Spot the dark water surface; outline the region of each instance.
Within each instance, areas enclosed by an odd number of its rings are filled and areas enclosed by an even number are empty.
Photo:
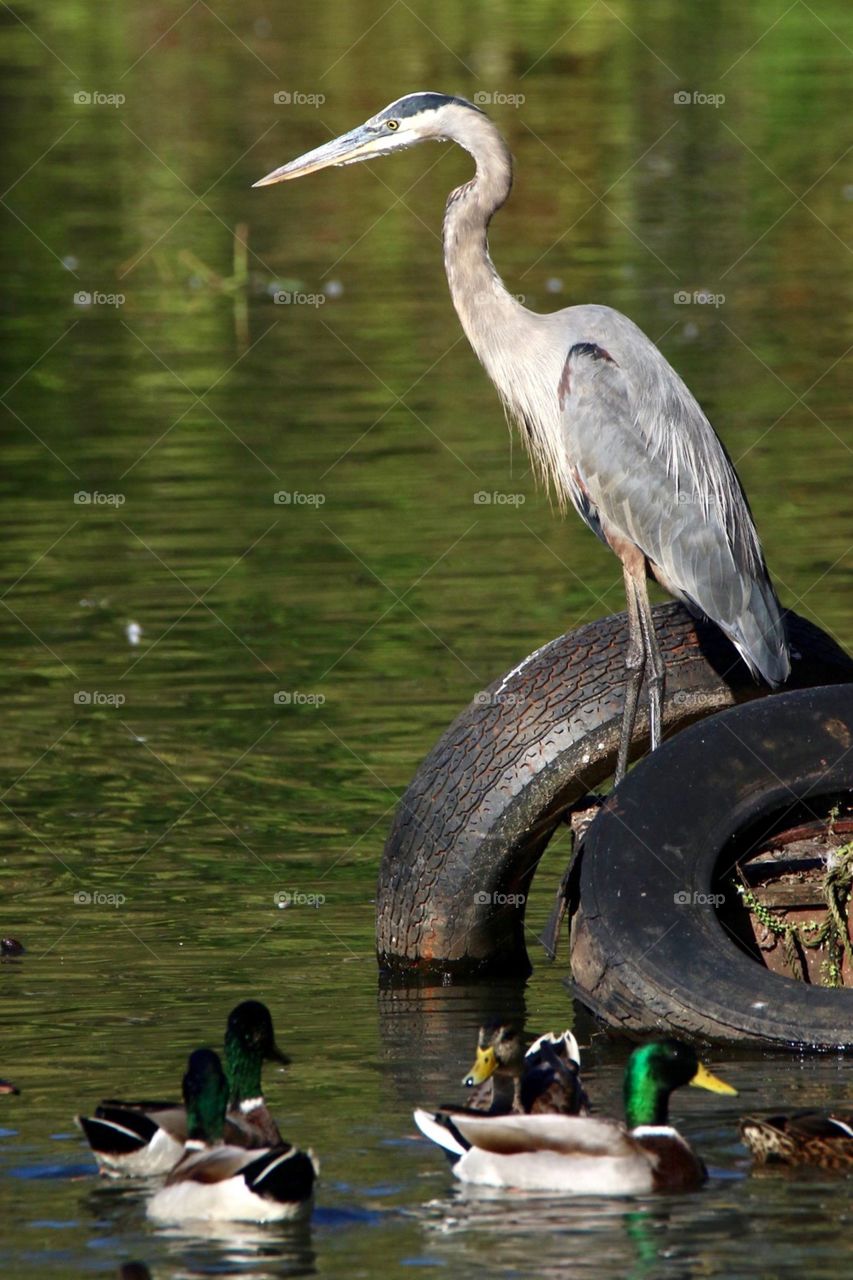
[[[656,340],[708,409],[742,474],[783,600],[853,646],[851,440],[843,391],[850,301],[849,16],[845,4],[505,3],[156,3],[134,6],[22,3],[0,9],[3,75],[2,497],[2,929],[27,944],[25,957],[0,964],[0,1068],[23,1092],[0,1100],[0,1205],[4,1277],[111,1275],[125,1258],[146,1257],[156,1276],[398,1275],[420,1266],[456,1276],[838,1276],[851,1270],[851,1184],[816,1175],[751,1175],[734,1129],[741,1110],[849,1100],[850,1070],[838,1062],[723,1055],[718,1066],[742,1091],[738,1100],[679,1094],[674,1111],[713,1169],[706,1193],[659,1203],[521,1201],[460,1190],[436,1153],[414,1138],[411,1105],[454,1096],[483,1010],[525,1005],[532,1032],[572,1020],[559,966],[537,965],[526,991],[379,992],[372,946],[374,872],[396,799],[439,732],[476,691],[555,633],[623,607],[619,565],[572,517],[560,522],[535,484],[450,308],[437,239],[445,194],[471,171],[465,155],[437,146],[265,192],[249,188],[264,173],[415,88],[488,95],[518,161],[517,191],[494,225],[493,252],[510,288],[538,310],[595,300],[626,310]],[[287,1135],[320,1153],[324,1175],[311,1230],[222,1229],[198,1239],[146,1225],[141,1188],[100,1183],[71,1118],[106,1093],[173,1094],[189,1048],[218,1041],[228,1008],[250,994],[269,1002],[294,1066],[268,1088]],[[615,1110],[626,1046],[593,1036],[587,1056],[592,1094]],[[530,908],[532,939],[560,865],[558,850]],[[248,262],[234,246],[238,224],[248,227]]]

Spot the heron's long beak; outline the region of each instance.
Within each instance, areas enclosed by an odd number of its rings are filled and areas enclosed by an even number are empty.
[[[712,1074],[704,1064],[700,1063],[696,1073],[690,1081],[690,1085],[703,1088],[719,1094],[736,1095],[738,1091],[732,1086]]]
[[[303,176],[331,166],[350,164],[366,158],[373,154],[381,154],[388,149],[388,138],[369,131],[362,125],[355,129],[307,153],[270,173],[255,183],[253,187],[261,187]]]

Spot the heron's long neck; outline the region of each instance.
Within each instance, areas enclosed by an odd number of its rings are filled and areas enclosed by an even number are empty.
[[[453,303],[471,345],[493,378],[495,374],[489,364],[494,351],[494,328],[510,322],[514,313],[522,310],[517,301],[508,293],[489,256],[487,229],[492,216],[506,201],[512,185],[512,164],[509,150],[498,130],[487,117],[472,115],[466,121],[466,137],[461,143],[473,156],[477,166],[474,178],[451,193],[447,203],[443,231],[444,261]]]
[[[466,113],[465,135],[454,138],[471,153],[477,163],[475,178],[451,193],[446,206],[443,234],[445,267],[453,303],[471,345],[495,385],[508,412],[518,424],[527,449],[541,478],[552,483],[560,505],[565,501],[567,462],[562,441],[558,389],[565,353],[543,341],[543,318],[527,309],[507,291],[490,258],[487,232],[492,215],[505,203],[512,185],[512,162],[506,143],[488,118]]]

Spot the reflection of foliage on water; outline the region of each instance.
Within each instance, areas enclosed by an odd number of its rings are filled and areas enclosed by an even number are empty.
[[[636,1249],[636,1260],[627,1276],[627,1280],[643,1280],[650,1275],[650,1269],[659,1263],[659,1246],[655,1239],[655,1233],[659,1232],[660,1224],[667,1224],[666,1210],[658,1210],[653,1213],[647,1210],[625,1213],[624,1221],[627,1236]]]

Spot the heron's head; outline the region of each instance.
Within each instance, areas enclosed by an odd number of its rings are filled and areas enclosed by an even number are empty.
[[[482,120],[485,113],[465,99],[432,92],[419,92],[400,98],[354,129],[273,171],[253,185],[259,187],[293,179],[332,166],[348,165],[399,151],[423,141],[452,139],[464,143],[467,130],[474,124],[474,118]]]

